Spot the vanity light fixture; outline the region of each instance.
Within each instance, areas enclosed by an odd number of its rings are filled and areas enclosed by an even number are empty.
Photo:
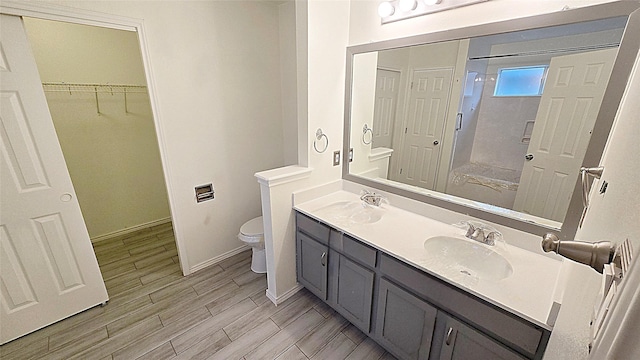
[[[391,16],[395,13],[395,7],[389,1],[385,1],[381,3],[380,3],[378,7],[378,13],[381,18],[383,18]]]
[[[381,2],[378,7],[378,13],[381,18],[383,24],[427,14],[460,7],[482,2],[488,1],[490,0],[386,0],[388,1]]]
[[[398,4],[401,11],[405,12],[412,11],[416,9],[418,4],[416,0],[399,0],[399,4]]]

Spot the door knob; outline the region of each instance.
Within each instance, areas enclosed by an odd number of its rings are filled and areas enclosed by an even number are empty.
[[[438,139],[437,141],[436,139],[434,142],[433,140],[433,145],[438,145],[439,143]]]
[[[592,168],[581,167],[580,171],[582,187],[583,191],[582,190],[583,207],[586,208],[589,206],[588,196],[590,192],[591,184],[588,180],[588,176],[591,176],[597,179],[600,179],[604,171],[604,167],[600,166],[601,167],[590,167]]]
[[[526,154],[525,157],[526,160],[529,161],[533,160],[534,156],[533,154]]]
[[[604,265],[613,261],[615,253],[615,248],[610,241],[602,241],[593,243],[578,241],[560,241],[555,234],[549,233],[544,235],[541,245],[545,252],[554,252],[560,255],[580,263],[587,265],[591,267],[600,273],[603,273]]]

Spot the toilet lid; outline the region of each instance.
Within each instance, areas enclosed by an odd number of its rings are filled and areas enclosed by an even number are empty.
[[[251,236],[255,236],[264,234],[263,223],[263,217],[261,216],[248,221],[240,227],[240,233],[244,235]]]

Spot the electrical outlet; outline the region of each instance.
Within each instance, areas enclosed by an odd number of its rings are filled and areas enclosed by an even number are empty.
[[[340,164],[340,151],[334,151],[333,156],[333,166],[336,166]]]

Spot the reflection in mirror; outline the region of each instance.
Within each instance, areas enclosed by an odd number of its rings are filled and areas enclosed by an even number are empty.
[[[350,143],[354,155],[348,169],[351,175],[431,196],[436,192],[444,199],[559,230],[567,211],[613,67],[627,20],[626,15],[599,20],[491,35],[357,53],[352,57],[350,112]],[[362,133],[365,125],[371,133]]]

